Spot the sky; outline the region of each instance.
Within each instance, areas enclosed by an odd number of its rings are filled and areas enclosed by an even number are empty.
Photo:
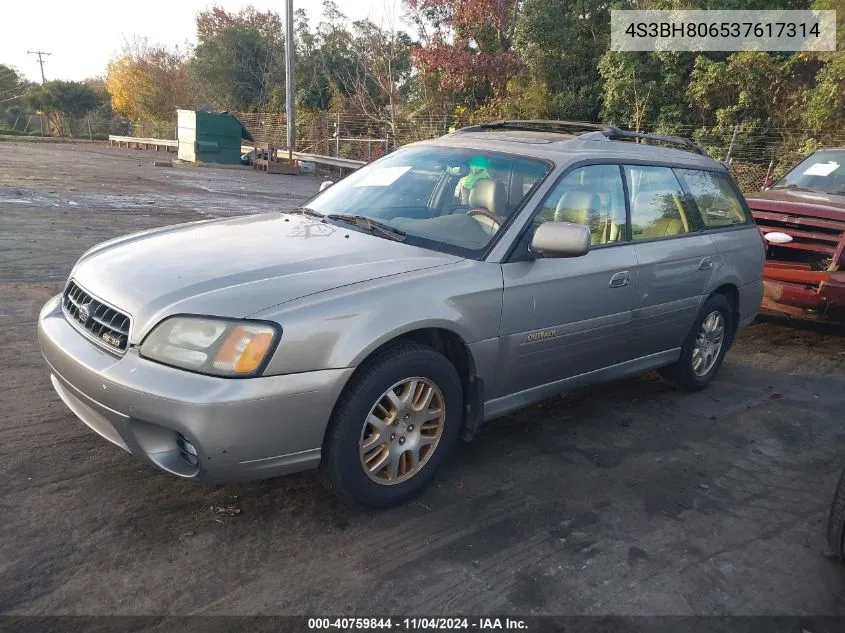
[[[40,81],[41,77],[37,57],[26,52],[38,50],[50,52],[51,56],[45,57],[44,72],[47,80],[79,80],[104,74],[108,62],[121,48],[124,41],[143,36],[152,42],[180,46],[195,43],[195,14],[215,4],[229,11],[236,11],[250,4],[261,10],[274,10],[284,17],[284,0],[145,0],[139,3],[115,2],[111,0],[42,0],[35,5],[17,0],[0,0],[4,5],[0,22],[0,64],[11,65],[32,81]],[[386,25],[391,13],[398,23],[402,13],[401,0],[335,0],[340,10],[352,20],[368,18],[379,24]],[[319,19],[322,0],[294,0],[294,9],[305,8],[312,23]]]

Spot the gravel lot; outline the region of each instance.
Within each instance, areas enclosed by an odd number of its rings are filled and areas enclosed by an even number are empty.
[[[242,168],[153,167],[162,154],[98,146],[1,142],[0,151],[0,373],[0,612],[10,614],[487,614],[758,614],[845,615],[845,568],[825,557],[824,531],[827,510],[839,472],[845,467],[845,337],[840,330],[765,320],[744,330],[714,385],[698,395],[676,392],[651,375],[573,393],[514,414],[487,427],[472,443],[461,445],[433,487],[415,503],[377,513],[340,504],[308,473],[258,483],[216,487],[187,482],[147,467],[95,435],[69,412],[54,393],[36,342],[35,321],[41,305],[60,289],[73,262],[88,246],[113,236],[205,216],[293,207],[318,187],[315,178],[264,175]],[[238,504],[243,514],[218,520],[210,506]]]

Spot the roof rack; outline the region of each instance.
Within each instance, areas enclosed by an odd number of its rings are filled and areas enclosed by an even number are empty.
[[[598,133],[610,140],[621,140],[626,139],[641,140],[648,144],[656,142],[685,147],[701,155],[707,156],[706,150],[691,140],[683,137],[643,133],[619,129],[615,126],[585,122],[557,120],[499,120],[461,128],[455,132],[462,133],[502,129],[520,131],[558,131],[558,128],[580,128],[592,131],[578,135],[586,140],[599,138]]]
[[[640,139],[644,140],[646,144],[653,144],[652,141],[675,145],[679,145],[692,150],[700,155],[707,156],[705,149],[689,139],[677,136],[663,135],[643,133],[619,129],[613,126],[609,126],[600,132],[609,140],[624,139]]]
[[[472,132],[499,129],[503,129],[525,131],[556,131],[555,128],[567,127],[594,130],[604,130],[607,126],[594,123],[558,120],[497,120],[490,122],[461,128],[456,132]]]

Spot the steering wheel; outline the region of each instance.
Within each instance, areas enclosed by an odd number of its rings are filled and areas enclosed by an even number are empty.
[[[486,207],[474,207],[467,212],[468,216],[473,217],[482,227],[487,232],[491,235],[497,231],[505,221],[502,217],[489,211]]]

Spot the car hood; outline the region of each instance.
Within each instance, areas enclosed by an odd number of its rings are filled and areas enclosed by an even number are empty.
[[[164,228],[119,238],[95,247],[83,255],[70,275],[89,292],[132,316],[131,344],[136,344],[161,319],[172,314],[189,313],[241,318],[267,308],[313,294],[368,280],[459,262],[462,258],[374,236],[299,215],[274,213],[201,222]]]
[[[845,221],[845,196],[828,194],[818,192],[802,191],[786,189],[770,189],[745,196],[751,210],[770,211],[808,217],[815,217],[838,221]]]

